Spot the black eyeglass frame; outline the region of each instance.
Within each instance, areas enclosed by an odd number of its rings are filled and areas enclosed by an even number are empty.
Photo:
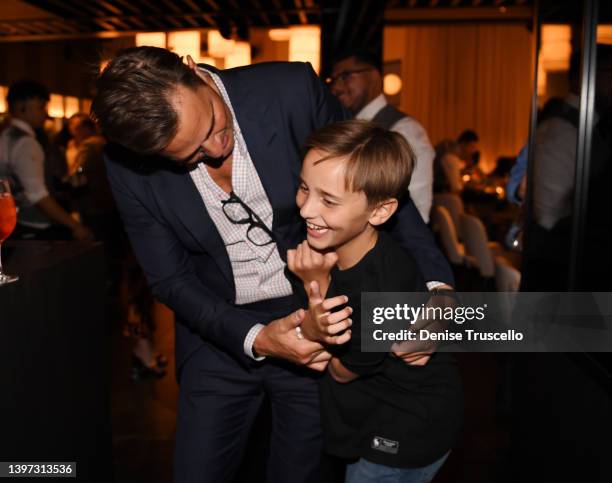
[[[348,78],[352,75],[369,71],[374,70],[373,66],[366,68],[352,70],[348,70],[340,72],[337,76],[331,76],[325,79],[325,83],[330,87],[334,85],[340,79],[344,84]]]
[[[247,239],[256,246],[266,246],[275,241],[273,232],[268,228],[260,217],[238,196],[235,192],[231,191],[228,200],[221,200],[223,213],[231,223],[242,225],[243,224],[249,224],[247,231]],[[238,204],[245,210],[248,215],[246,218],[236,219],[229,214],[226,207],[231,204]],[[250,237],[251,231],[255,228],[261,228],[270,238],[270,240],[264,243],[258,243]]]

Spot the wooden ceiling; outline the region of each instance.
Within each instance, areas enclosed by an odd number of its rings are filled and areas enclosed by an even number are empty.
[[[513,9],[533,6],[533,0],[387,0],[279,0],[1,0],[0,5],[0,41],[11,41],[92,36],[103,37],[146,31],[218,28],[223,33],[233,30],[242,36],[248,36],[248,27],[286,27],[290,25],[320,24],[322,15],[329,14],[334,15],[343,10],[368,11],[364,4],[396,12],[419,11],[484,8]],[[370,21],[366,18],[361,20],[364,24]],[[357,29],[363,26],[353,25]]]
[[[290,25],[317,24],[320,19],[320,0],[138,0],[24,0],[13,4],[21,3],[35,8],[41,15],[6,19],[0,10],[0,40],[7,36],[75,36],[81,34],[101,34],[105,33],[216,28],[220,29],[253,27],[285,27]]]

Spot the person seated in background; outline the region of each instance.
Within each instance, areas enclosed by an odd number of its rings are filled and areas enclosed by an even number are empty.
[[[379,56],[367,50],[355,49],[345,51],[336,58],[333,64],[331,76],[328,80],[332,92],[340,102],[354,114],[355,118],[373,121],[403,136],[411,146],[416,156],[416,163],[409,187],[410,196],[424,221],[428,223],[432,200],[434,151],[425,128],[413,117],[402,112],[387,102],[383,91],[382,68]]]
[[[10,86],[7,99],[10,116],[10,125],[0,134],[0,175],[9,178],[16,203],[19,209],[18,224],[13,236],[17,238],[38,239],[68,239],[72,237],[81,240],[93,238],[89,229],[70,216],[49,193],[46,185],[44,168],[45,156],[43,148],[36,138],[36,130],[42,128],[47,117],[48,90],[38,82],[25,80],[17,82]]]
[[[406,482],[423,483],[431,481],[444,462],[456,440],[462,419],[462,390],[454,357],[447,353],[434,353],[423,367],[412,367],[385,352],[364,352],[361,322],[361,292],[426,292],[425,282],[413,258],[380,227],[394,215],[409,183],[415,159],[410,147],[403,137],[369,122],[353,120],[329,125],[312,135],[306,145],[308,149],[302,168],[296,201],[307,227],[307,240],[288,252],[288,269],[297,276],[292,278],[293,291],[302,307],[309,307],[311,316],[302,324],[300,334],[312,340],[324,341],[326,336],[351,330],[351,340],[335,349],[319,388],[325,448],[331,454],[349,461],[346,477],[346,483],[381,482],[397,483]],[[338,324],[331,332],[321,316],[326,310],[323,297],[338,297],[345,293],[354,312],[345,325]]]
[[[466,164],[458,155],[458,148],[457,143],[452,140],[448,139],[442,141],[436,145],[435,150],[436,154],[434,160],[434,193],[449,193],[460,194],[463,189],[464,183],[462,177],[462,172]]]
[[[470,178],[477,181],[483,178],[484,174],[478,165],[480,159],[479,142],[479,138],[475,130],[467,129],[460,134],[457,140],[457,154],[465,163],[464,174],[468,174]]]

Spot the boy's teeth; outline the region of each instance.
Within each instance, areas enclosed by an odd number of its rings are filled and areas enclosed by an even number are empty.
[[[327,229],[325,227],[321,227],[308,222],[307,225],[310,228],[317,231],[322,231]]]

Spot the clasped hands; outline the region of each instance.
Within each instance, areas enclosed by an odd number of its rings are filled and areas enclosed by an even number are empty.
[[[324,299],[330,282],[330,272],[337,262],[337,256],[335,252],[322,253],[314,250],[304,241],[294,249],[287,252],[287,265],[290,271],[300,278],[309,297],[308,310],[300,309],[285,317],[272,321],[261,330],[254,342],[253,347],[258,355],[282,358],[318,371],[324,371],[332,356],[326,349],[325,345],[340,345],[350,341],[352,320],[350,319],[353,309],[348,305],[340,310],[331,313],[331,310],[351,302],[343,295]],[[393,347],[393,354],[408,364],[418,366],[424,365],[429,361],[430,351],[406,352],[407,347],[398,345]],[[298,327],[303,337],[298,337]]]
[[[308,310],[300,309],[285,317],[272,321],[261,330],[254,342],[253,347],[258,355],[282,358],[318,371],[324,371],[332,355],[326,350],[325,345],[340,345],[350,340],[351,334],[349,327],[352,323],[350,316],[353,311],[348,305],[335,313],[331,310],[346,304],[348,299],[345,295],[324,299],[329,286],[330,272],[337,262],[337,255],[333,252],[321,253],[311,249],[306,240],[294,249],[287,252],[287,264],[289,269],[302,280],[309,298]]]

